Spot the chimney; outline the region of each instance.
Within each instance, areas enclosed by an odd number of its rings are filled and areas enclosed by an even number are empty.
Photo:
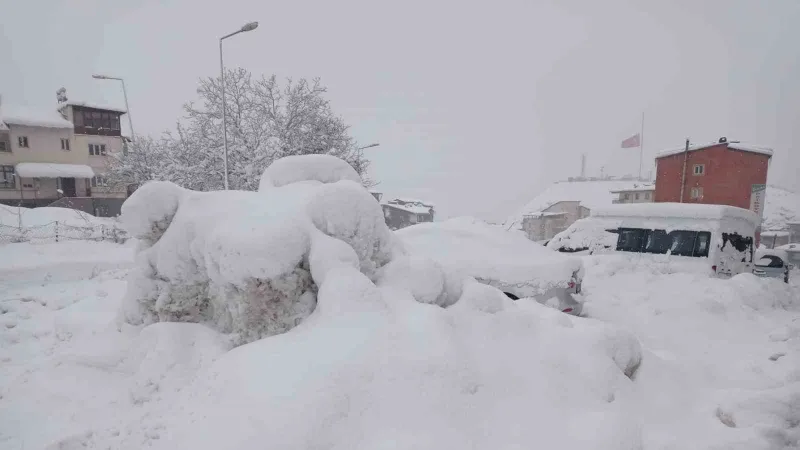
[[[586,166],[586,155],[585,153],[581,155],[581,174],[580,172],[581,179],[585,179],[586,173],[585,174]]]

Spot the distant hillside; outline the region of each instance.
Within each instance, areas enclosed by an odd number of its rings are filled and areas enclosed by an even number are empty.
[[[591,208],[601,206],[610,205],[617,196],[609,191],[629,189],[642,182],[632,181],[606,180],[608,181],[566,181],[554,183],[508,218],[504,224],[507,229],[514,228],[520,228],[523,215],[543,210],[555,203],[562,201],[580,201],[582,205]],[[782,230],[787,228],[786,223],[800,221],[800,194],[775,186],[770,185],[767,190],[763,230]]]
[[[800,194],[775,186],[771,185],[767,187],[764,220],[762,227],[765,230],[786,230],[786,222],[800,222]]]

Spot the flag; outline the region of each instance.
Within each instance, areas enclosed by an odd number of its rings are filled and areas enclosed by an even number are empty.
[[[630,137],[622,141],[621,146],[621,148],[633,148],[640,147],[641,144],[640,135],[638,132],[637,134]]]

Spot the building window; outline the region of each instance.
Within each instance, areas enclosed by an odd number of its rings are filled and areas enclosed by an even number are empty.
[[[5,141],[0,141],[0,151],[5,152],[10,152],[10,148],[9,147]]]
[[[95,111],[76,111],[74,114],[74,121],[75,125],[90,128],[102,128],[116,130],[120,130],[120,118],[118,113]]]
[[[635,193],[635,200],[640,200],[640,195],[639,193]]]
[[[61,149],[67,151],[71,150],[70,149],[70,143],[69,139],[62,138],[61,141]]]
[[[89,144],[89,155],[92,156],[105,156],[106,154],[106,148],[105,144]]]
[[[622,200],[629,200],[629,194],[627,193],[623,193],[622,196]]]
[[[29,144],[28,137],[26,136],[19,136],[18,139],[18,146],[21,148],[29,148]]]
[[[703,188],[701,187],[693,187],[695,188],[691,188],[690,195],[692,199],[702,199],[703,195]]]
[[[693,171],[694,175],[704,175],[705,171],[704,170],[704,164],[695,164],[693,167]]]
[[[108,185],[108,180],[105,176],[96,176],[91,179],[91,187],[104,187]]]
[[[651,193],[649,192],[645,192],[645,200],[650,200],[651,198]]]
[[[0,166],[0,188],[5,189],[15,189],[16,185],[15,180],[15,175],[14,166],[2,165],[4,166]]]

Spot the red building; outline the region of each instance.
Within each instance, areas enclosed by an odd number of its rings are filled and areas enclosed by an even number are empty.
[[[689,146],[689,152],[685,151],[685,147],[661,152],[656,158],[657,171],[654,202],[678,202],[729,205],[747,209],[751,209],[751,194],[753,185],[766,185],[769,165],[773,150],[767,148],[741,143],[737,141],[728,142],[723,136],[717,143],[701,145],[695,144]]]

